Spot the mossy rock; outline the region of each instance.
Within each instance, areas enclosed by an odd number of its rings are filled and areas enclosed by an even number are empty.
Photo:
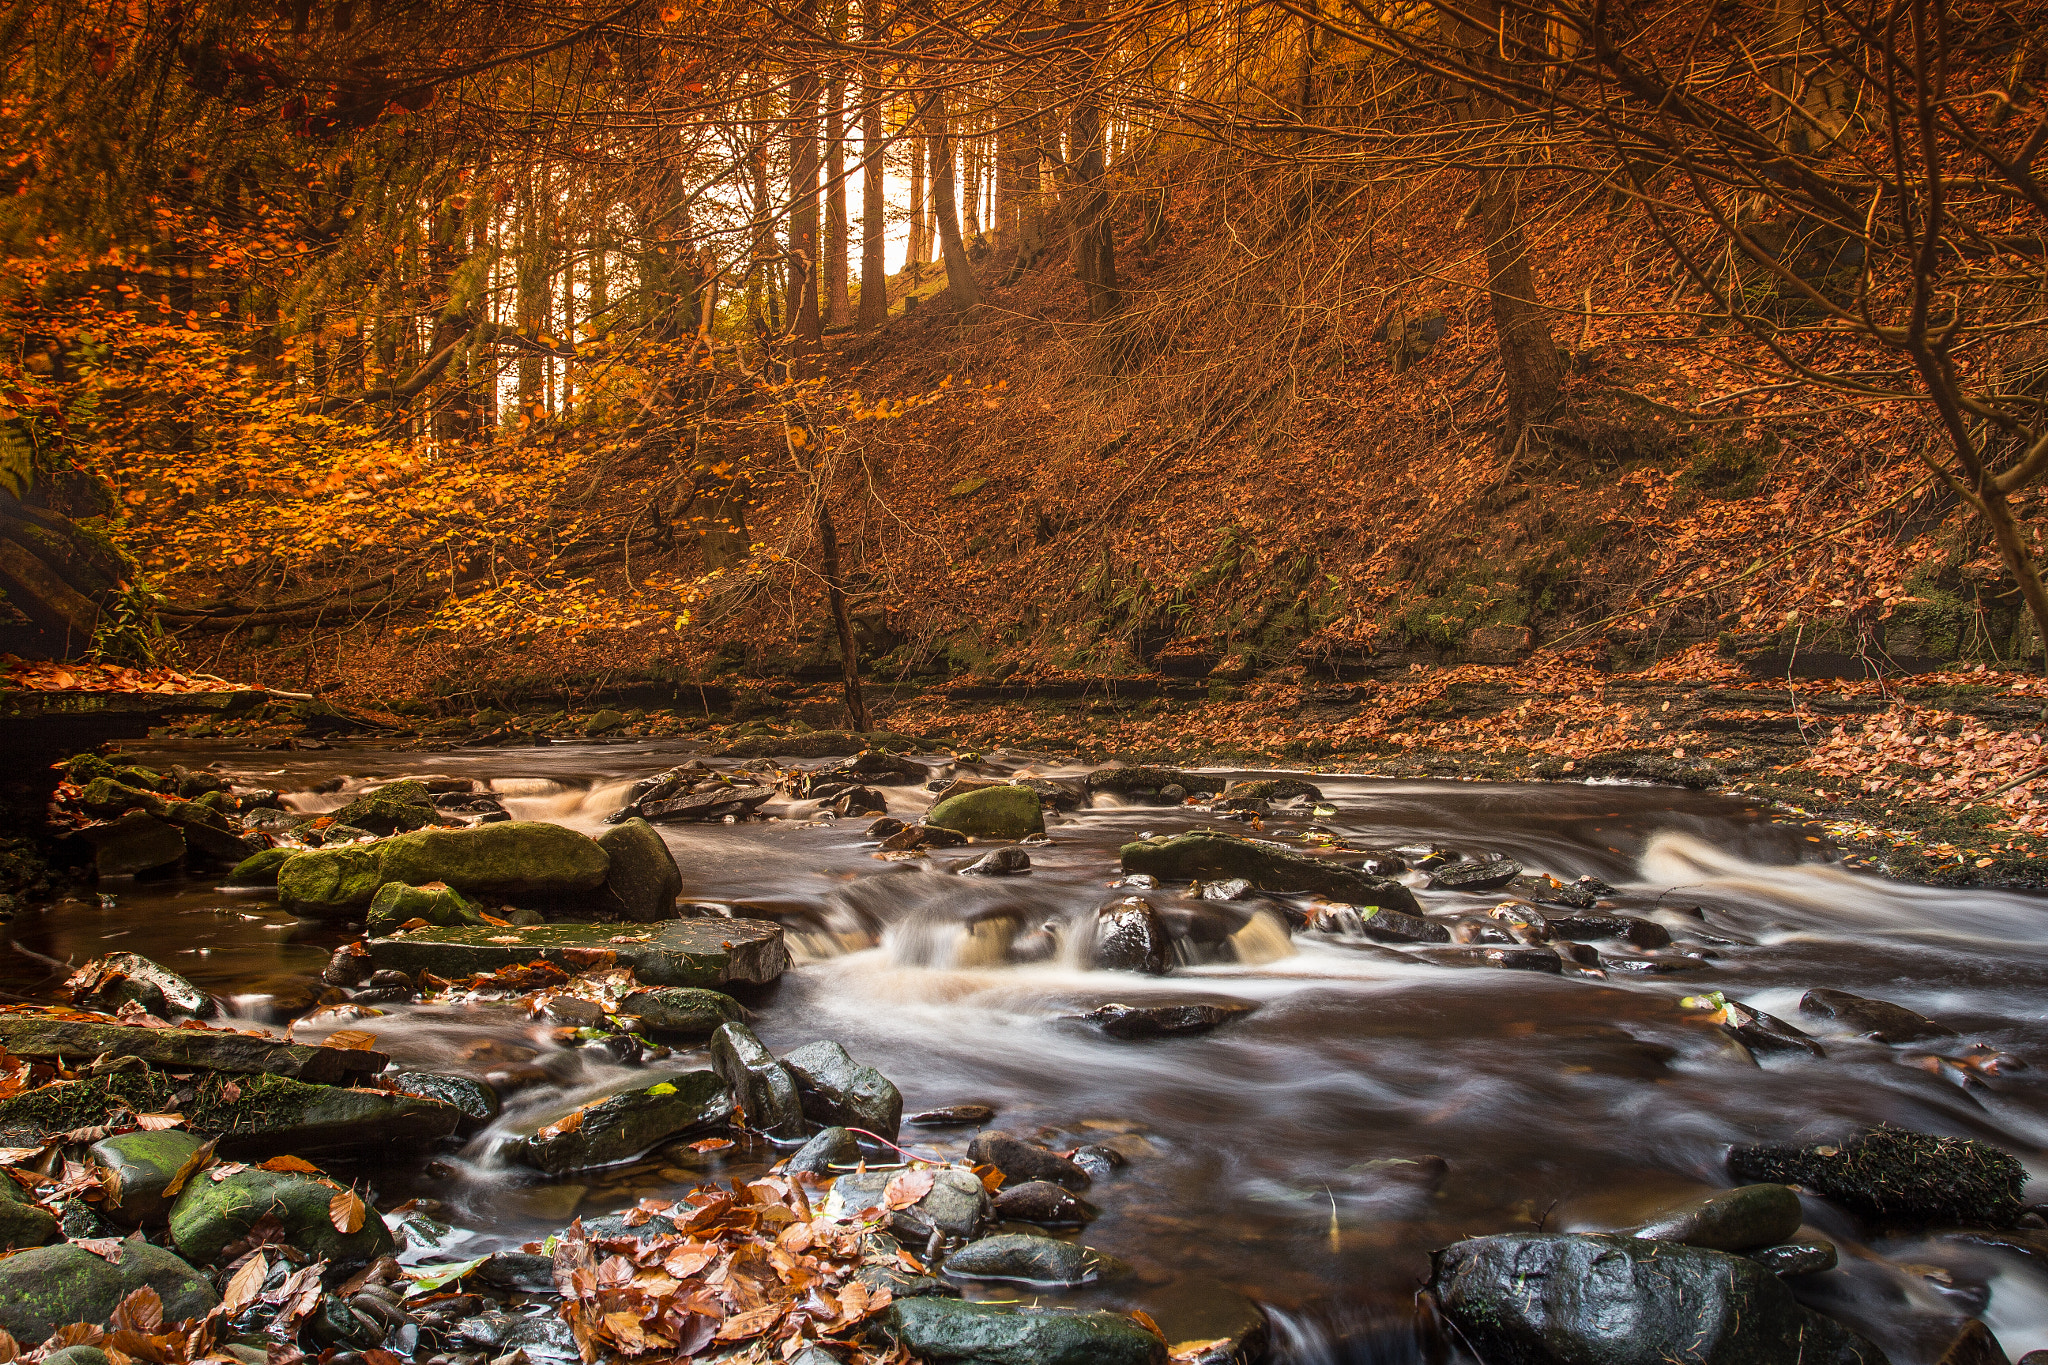
[[[282,866],[301,850],[280,847],[264,849],[239,863],[226,875],[225,884],[231,886],[277,886]]]
[[[609,859],[605,885],[606,895],[616,913],[625,919],[646,922],[673,917],[684,879],[664,839],[647,821],[636,817],[613,826],[596,840]]]
[[[389,880],[379,888],[366,913],[365,926],[370,935],[388,934],[415,920],[425,920],[428,924],[445,927],[485,924],[482,913],[458,892],[444,885],[417,887]]]
[[[436,822],[437,814],[431,804],[411,802],[390,796],[386,790],[358,797],[333,813],[337,826],[346,826],[364,830],[377,835],[388,835],[421,829]]]
[[[112,777],[115,770],[113,765],[100,755],[88,752],[76,755],[67,761],[64,770],[64,776],[67,781],[84,787],[97,779]]]
[[[621,728],[626,724],[626,718],[617,711],[606,709],[593,714],[583,723],[582,730],[588,736],[599,736]]]
[[[258,1220],[271,1215],[282,1225],[287,1244],[322,1259],[349,1264],[366,1262],[395,1249],[390,1229],[374,1210],[368,1210],[360,1231],[341,1233],[330,1216],[330,1203],[340,1191],[331,1184],[302,1173],[268,1171],[252,1166],[218,1181],[206,1177],[190,1181],[173,1206],[169,1221],[170,1237],[180,1253],[195,1264],[213,1264],[227,1247],[245,1237]]]
[[[0,1260],[0,1326],[24,1346],[40,1343],[62,1326],[79,1322],[103,1325],[128,1294],[146,1285],[158,1294],[166,1323],[201,1317],[220,1301],[208,1280],[177,1255],[147,1243],[138,1234],[121,1243],[119,1265],[70,1243],[41,1247]]]
[[[110,1219],[130,1227],[159,1225],[168,1217],[171,1204],[164,1192],[185,1164],[203,1146],[202,1140],[188,1131],[173,1129],[158,1131],[138,1131],[104,1139],[89,1148],[89,1159],[106,1173],[109,1195],[101,1209]]]
[[[276,881],[282,908],[305,919],[350,919],[369,905],[384,880],[378,847],[358,845],[299,852],[279,865]]]
[[[581,1120],[568,1130],[530,1136],[508,1146],[508,1159],[554,1174],[612,1165],[634,1158],[670,1139],[723,1126],[733,1114],[733,1094],[724,1081],[713,1071],[700,1070],[662,1078],[647,1087],[614,1094],[580,1108]]]
[[[161,818],[168,812],[170,805],[162,796],[124,783],[112,777],[98,777],[86,786],[80,801],[87,813],[102,818],[110,818],[130,809],[141,809]]]
[[[1728,1154],[1728,1168],[1738,1179],[1794,1184],[1881,1224],[1915,1226],[1943,1223],[1977,1227],[2010,1227],[2022,1214],[2026,1169],[2017,1159],[1983,1141],[1925,1134],[1883,1125],[1866,1134],[1842,1143],[1786,1147],[1765,1145],[1737,1147]]]
[[[24,1189],[11,1178],[0,1174],[0,1248],[13,1249],[41,1246],[55,1239],[58,1234],[58,1221],[55,1214],[36,1203]]]
[[[609,857],[594,839],[566,827],[542,822],[510,821],[459,829],[426,829],[379,843],[384,878],[418,886],[440,881],[467,895],[560,895],[593,890],[604,883]]]
[[[1043,806],[1038,793],[1030,787],[1019,785],[1004,785],[981,788],[950,797],[934,805],[926,818],[926,824],[952,830],[972,838],[1015,840],[1044,832]]]
[[[742,1021],[747,1013],[737,1000],[721,992],[692,987],[661,987],[634,992],[620,1004],[620,1014],[639,1017],[642,1031],[653,1037],[664,1039],[706,1039],[724,1023]]]
[[[1167,1357],[1166,1343],[1121,1314],[1097,1311],[1080,1313],[1038,1308],[1019,1308],[922,1295],[893,1303],[881,1318],[878,1330],[904,1345],[918,1359],[971,1362],[975,1365],[1163,1365]]]

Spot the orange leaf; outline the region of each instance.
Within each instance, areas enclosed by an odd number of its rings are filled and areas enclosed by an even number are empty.
[[[934,1182],[934,1175],[931,1169],[915,1169],[900,1172],[889,1181],[884,1191],[884,1203],[889,1210],[901,1210],[916,1203],[930,1193]]]
[[[283,1155],[261,1162],[259,1169],[282,1173],[302,1173],[319,1174],[319,1168],[297,1156]]]
[[[336,1031],[325,1038],[320,1046],[345,1050],[367,1050],[373,1048],[377,1040],[376,1035],[366,1031],[345,1029]]]
[[[270,1267],[265,1256],[259,1253],[251,1257],[235,1274],[229,1282],[222,1299],[222,1306],[228,1316],[232,1317],[257,1298],[268,1275]]]
[[[337,1230],[346,1235],[361,1231],[367,1221],[368,1209],[363,1200],[352,1190],[343,1189],[330,1200],[329,1213],[330,1221]]]
[[[164,1189],[164,1197],[168,1198],[179,1193],[190,1178],[212,1162],[216,1139],[208,1142],[196,1151],[182,1164]]]
[[[731,1139],[721,1138],[712,1138],[689,1144],[691,1150],[702,1153],[723,1150],[734,1146],[735,1142]]]

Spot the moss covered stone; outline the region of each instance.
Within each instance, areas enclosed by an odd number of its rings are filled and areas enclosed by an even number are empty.
[[[671,1139],[725,1125],[733,1113],[733,1093],[714,1071],[700,1070],[663,1078],[648,1087],[619,1093],[580,1108],[578,1121],[566,1125],[558,1118],[534,1135],[512,1145],[508,1153],[513,1160],[553,1174],[605,1166],[629,1160]]]
[[[739,1002],[722,992],[690,987],[660,987],[636,992],[625,999],[620,1006],[621,1014],[639,1017],[642,1032],[662,1039],[692,1039],[708,1037],[723,1024],[744,1019],[746,1012]]]
[[[233,868],[225,879],[225,884],[231,886],[276,886],[279,880],[280,870],[285,862],[300,851],[289,848],[267,848],[247,858]]]
[[[380,852],[375,845],[328,848],[297,853],[279,866],[276,881],[282,908],[303,918],[338,919],[351,918],[369,905],[383,881]]]
[[[480,911],[455,890],[446,886],[415,887],[402,882],[388,881],[379,888],[366,912],[365,927],[373,935],[388,934],[418,918],[431,925],[447,927],[486,924]]]
[[[609,857],[594,839],[565,827],[541,822],[512,821],[454,830],[424,830],[381,842],[383,878],[418,885],[440,881],[468,895],[558,895],[593,890],[604,883]]]
[[[362,1263],[394,1250],[394,1238],[381,1216],[368,1209],[362,1229],[350,1234],[339,1231],[330,1215],[330,1203],[340,1191],[333,1185],[309,1175],[247,1168],[218,1181],[208,1178],[189,1181],[170,1213],[170,1237],[180,1253],[195,1264],[212,1264],[228,1246],[244,1238],[259,1220],[269,1215],[282,1225],[287,1244],[312,1255],[341,1263]]]
[[[632,818],[610,828],[597,841],[609,859],[604,889],[615,913],[626,920],[653,921],[673,917],[684,879],[665,841],[644,819]]]
[[[1162,1365],[1168,1355],[1165,1343],[1123,1315],[1105,1312],[1074,1313],[1048,1309],[1016,1308],[938,1297],[915,1297],[891,1304],[881,1320],[880,1330],[903,1345],[918,1359],[969,1362],[975,1365]]]
[[[1919,1133],[1886,1125],[1845,1143],[1796,1146],[1739,1146],[1730,1152],[1727,1166],[1737,1178],[1797,1185],[1880,1223],[1896,1225],[1943,1223],[1997,1227],[2010,1226],[2022,1214],[2026,1168],[2012,1156],[1982,1141]]]
[[[102,1204],[102,1212],[111,1219],[128,1227],[160,1225],[170,1213],[170,1202],[164,1191],[204,1143],[189,1131],[173,1130],[139,1131],[105,1139],[89,1148],[89,1159],[106,1173],[109,1196]]]
[[[55,1215],[35,1202],[23,1188],[10,1178],[0,1176],[0,1250],[42,1246],[58,1236],[58,1221]]]
[[[103,1325],[126,1295],[144,1286],[154,1289],[162,1302],[164,1320],[171,1323],[202,1316],[219,1302],[210,1283],[182,1259],[135,1236],[121,1243],[119,1266],[78,1246],[66,1243],[33,1249],[0,1261],[0,1326],[25,1346],[40,1343],[60,1327],[79,1322]]]
[[[1042,803],[1037,792],[1023,785],[1001,785],[976,789],[940,801],[929,812],[925,824],[949,829],[974,838],[1021,839],[1044,831]]]
[[[1274,844],[1214,831],[1198,831],[1137,841],[1121,847],[1121,867],[1128,874],[1149,874],[1163,881],[1212,880],[1241,878],[1263,891],[1315,893],[1361,905],[1371,905],[1417,915],[1421,911],[1409,889],[1393,879],[1370,876],[1344,864],[1315,858]]]
[[[671,921],[637,928],[615,924],[544,923],[531,926],[421,929],[373,939],[368,944],[374,966],[416,974],[424,969],[449,980],[540,960],[556,962],[573,972],[616,963],[630,967],[637,980],[648,985],[714,987],[730,982],[763,983],[777,978],[790,964],[781,926],[766,921],[706,918]]]

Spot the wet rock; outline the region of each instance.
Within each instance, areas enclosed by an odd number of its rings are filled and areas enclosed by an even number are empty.
[[[263,849],[262,841],[245,837],[213,806],[195,802],[173,804],[165,818],[183,832],[188,852],[230,867],[238,866]]]
[[[915,1358],[978,1365],[1165,1365],[1166,1345],[1126,1316],[1105,1312],[1076,1313],[1034,1308],[1013,1308],[934,1297],[920,1297],[892,1304],[883,1315],[879,1331],[906,1347]]]
[[[1704,970],[1708,964],[1704,959],[1678,953],[1639,956],[1610,953],[1602,954],[1602,965],[1612,971],[1645,976],[1682,974]]]
[[[1452,941],[1459,944],[1495,944],[1505,946],[1521,942],[1507,925],[1489,916],[1473,915],[1461,915],[1447,925]]]
[[[439,927],[477,926],[486,923],[478,908],[453,889],[442,884],[417,887],[396,881],[387,881],[377,890],[365,914],[365,930],[372,935],[388,934],[417,919]]]
[[[1108,767],[1089,773],[1085,784],[1089,792],[1108,792],[1127,799],[1153,797],[1167,803],[1161,795],[1168,787],[1180,787],[1183,792],[1214,793],[1224,789],[1224,780],[1217,776],[1189,773],[1169,768],[1133,765]]]
[[[777,794],[776,787],[763,785],[748,786],[721,784],[710,790],[641,803],[641,815],[650,822],[665,823],[720,820],[727,815],[743,815],[759,807]]]
[[[927,824],[914,826],[906,826],[883,840],[882,849],[890,851],[900,851],[930,848],[944,848],[961,846],[969,842],[967,835],[945,827]]]
[[[793,1136],[803,1131],[804,1109],[795,1077],[769,1051],[743,1022],[730,1022],[719,1025],[711,1035],[710,1053],[713,1066],[732,1091],[751,1128],[773,1135]]]
[[[550,923],[509,927],[490,926],[415,930],[370,940],[368,947],[375,964],[416,974],[424,969],[448,980],[541,960],[557,963],[572,973],[615,964],[630,967],[638,981],[649,986],[717,987],[729,982],[764,983],[777,977],[790,965],[782,927],[766,920],[701,918],[671,920],[649,925]]]
[[[993,1120],[997,1111],[990,1106],[979,1104],[960,1104],[927,1110],[908,1116],[904,1121],[912,1125],[935,1127],[980,1125]]]
[[[556,896],[591,891],[604,882],[609,858],[595,840],[567,828],[543,822],[513,821],[455,829],[424,829],[367,844],[300,853],[283,864],[278,879],[280,902],[287,911],[308,918],[350,918],[368,905],[383,882],[398,881],[417,886],[440,882],[470,896]]]
[[[864,837],[878,840],[887,839],[909,828],[903,820],[893,817],[886,817],[872,822],[864,831]]]
[[[1412,893],[1398,882],[1368,875],[1340,863],[1323,860],[1273,844],[1209,830],[1144,839],[1122,846],[1121,867],[1126,874],[1149,874],[1166,881],[1206,881],[1239,877],[1264,892],[1312,892],[1362,905],[1374,905],[1411,914],[1420,912]]]
[[[1068,1287],[1087,1283],[1101,1277],[1104,1259],[1089,1248],[1047,1237],[1019,1234],[1001,1234],[975,1240],[948,1255],[944,1269],[949,1276],[966,1279],[1012,1281],[1055,1287]]]
[[[1640,949],[1651,950],[1669,946],[1672,940],[1669,931],[1653,921],[1626,915],[1599,913],[1581,913],[1568,916],[1549,917],[1550,932],[1556,937],[1580,941],[1596,941],[1604,939],[1621,939]]]
[[[1445,925],[1421,916],[1378,907],[1332,904],[1317,908],[1311,923],[1315,931],[1345,937],[1362,937],[1393,944],[1446,943],[1451,942],[1451,933]]]
[[[994,1195],[993,1206],[998,1220],[1020,1221],[1049,1226],[1078,1226],[1091,1221],[1100,1211],[1053,1181],[1033,1180],[1003,1187]]]
[[[200,1070],[288,1077],[319,1083],[341,1083],[382,1070],[389,1060],[385,1054],[369,1050],[309,1047],[222,1029],[185,1028],[165,1029],[24,1014],[0,1016],[0,1046],[15,1056],[33,1060],[78,1059],[102,1056],[135,1057],[150,1065],[178,1070]]]
[[[434,824],[437,817],[432,794],[418,781],[401,781],[360,795],[332,813],[336,824],[349,826],[382,836],[418,830]]]
[[[1547,947],[1525,946],[1473,946],[1469,947],[1435,948],[1424,950],[1428,959],[1441,965],[1465,967],[1486,967],[1499,969],[1558,973],[1562,971],[1562,963],[1557,951]]]
[[[1820,1045],[1798,1029],[1778,1018],[1735,1001],[1727,1000],[1723,1006],[1721,1028],[1755,1051],[1801,1052],[1814,1057],[1825,1057],[1825,1051]]]
[[[971,838],[1014,840],[1044,832],[1042,805],[1038,793],[1023,785],[1003,785],[977,789],[940,801],[932,807],[926,818],[925,825],[946,828]]]
[[[521,1351],[531,1360],[567,1361],[581,1359],[574,1336],[567,1323],[556,1312],[546,1310],[536,1313],[491,1312],[458,1321],[452,1335],[454,1343],[482,1350],[498,1361]]]
[[[146,1286],[158,1293],[166,1323],[203,1316],[219,1302],[211,1284],[180,1257],[146,1242],[138,1235],[121,1242],[119,1265],[69,1243],[28,1250],[0,1261],[0,1327],[25,1346],[41,1343],[60,1327],[79,1321],[103,1325],[129,1293]]]
[[[580,1119],[565,1115],[507,1148],[511,1160],[554,1174],[606,1166],[629,1160],[677,1137],[724,1126],[733,1115],[733,1091],[714,1071],[698,1070],[664,1078],[649,1087],[611,1095],[573,1111]]]
[[[211,1019],[219,1012],[216,1000],[182,976],[139,954],[123,952],[92,960],[66,980],[63,989],[72,1002],[82,1008],[108,1013],[116,1013],[122,1004],[132,1002],[162,1019]]]
[[[805,1172],[826,1177],[834,1164],[854,1164],[860,1160],[860,1148],[854,1135],[845,1127],[827,1127],[815,1134],[790,1158],[786,1169],[791,1174]]]
[[[113,1220],[128,1227],[160,1225],[169,1217],[172,1201],[164,1192],[203,1146],[201,1139],[187,1131],[172,1129],[153,1132],[138,1131],[104,1139],[88,1148],[88,1159],[102,1170],[107,1196],[100,1207]]]
[[[1232,878],[1223,880],[1197,884],[1195,890],[1199,899],[1211,902],[1226,902],[1244,899],[1254,893],[1249,882],[1241,878]]]
[[[1437,868],[1430,875],[1430,889],[1463,892],[1481,892],[1501,888],[1522,874],[1522,866],[1512,859],[1497,857],[1478,861],[1463,861]]]
[[[607,1013],[596,1002],[575,996],[556,996],[546,1001],[539,1011],[540,1016],[556,1024],[579,1029],[594,1029],[604,1022]]]
[[[400,1091],[433,1099],[452,1106],[462,1114],[463,1120],[459,1131],[471,1132],[496,1118],[501,1108],[498,1093],[485,1082],[464,1076],[421,1071],[388,1072],[385,1077]]]
[[[805,1117],[816,1123],[862,1129],[892,1141],[898,1136],[903,1102],[897,1087],[873,1067],[855,1064],[843,1047],[832,1041],[817,1041],[786,1054],[781,1061],[795,1081]]]
[[[513,1251],[501,1251],[492,1255],[477,1271],[478,1278],[486,1283],[499,1288],[530,1293],[557,1293],[551,1256]]]
[[[1076,1017],[1095,1024],[1111,1037],[1126,1039],[1184,1036],[1208,1032],[1222,1024],[1241,1018],[1256,1010],[1257,1006],[1250,1003],[1197,1003],[1136,1006],[1118,1003],[1110,1003]]]
[[[1170,946],[1165,928],[1148,902],[1139,897],[1129,897],[1097,911],[1090,957],[1094,969],[1130,971],[1153,975],[1165,975],[1171,966]]]
[[[954,1166],[934,1169],[932,1189],[909,1207],[893,1211],[890,1222],[909,1238],[924,1239],[935,1229],[954,1239],[971,1238],[991,1217],[990,1200],[977,1174]],[[840,1175],[835,1179],[825,1207],[826,1217],[847,1218],[867,1208],[886,1208],[885,1191],[896,1172],[884,1170]]]
[[[1802,1306],[1777,1277],[1749,1259],[1703,1248],[1603,1235],[1508,1234],[1465,1240],[1435,1254],[1430,1287],[1445,1314],[1483,1358],[1527,1365],[1662,1365],[1681,1360],[1706,1365],[1762,1365],[1766,1362],[1799,1362],[1803,1365],[1883,1365],[1884,1355],[1847,1328]]]
[[[1807,1017],[1832,1022],[1870,1040],[1887,1044],[1897,1044],[1956,1037],[1956,1031],[1901,1006],[1828,988],[1816,988],[1806,992],[1800,1001],[1799,1012]]]
[[[1965,1319],[1954,1328],[1954,1334],[1934,1365],[2008,1365],[2008,1358],[1989,1328],[1980,1319]]]
[[[1107,1179],[1126,1164],[1126,1158],[1113,1148],[1094,1144],[1088,1144],[1075,1149],[1070,1159],[1092,1180]]]
[[[635,818],[614,825],[596,840],[609,859],[603,895],[616,914],[627,920],[645,922],[670,918],[675,914],[677,899],[683,888],[683,877],[664,839],[644,820]]]
[[[1675,1242],[1722,1251],[1745,1252],[1785,1242],[1796,1233],[1804,1218],[1797,1194],[1785,1185],[1765,1183],[1744,1186],[1700,1197],[1660,1213],[1631,1234],[1642,1239]]]
[[[249,1167],[216,1181],[209,1177],[190,1180],[178,1196],[169,1216],[170,1237],[180,1254],[196,1265],[216,1262],[224,1250],[245,1238],[260,1219],[271,1218],[282,1226],[285,1243],[310,1255],[356,1265],[394,1251],[394,1238],[381,1216],[369,1208],[360,1231],[343,1233],[330,1215],[330,1203],[340,1191],[337,1187],[314,1176]]]
[[[1022,848],[1006,847],[993,850],[959,869],[961,875],[992,876],[1014,875],[1028,871],[1031,865],[1029,855]]]
[[[638,1017],[643,1032],[660,1039],[695,1039],[708,1037],[723,1024],[743,1020],[747,1014],[739,1002],[722,992],[690,987],[660,987],[633,992],[620,1004],[620,1014]]]
[[[179,829],[154,818],[142,810],[131,810],[109,824],[88,827],[80,833],[94,849],[94,866],[97,875],[102,878],[137,874],[176,864],[185,855],[185,837]]]
[[[925,1297],[943,1297],[958,1298],[962,1295],[958,1286],[933,1276],[912,1274],[886,1265],[868,1265],[856,1272],[853,1278],[873,1289],[888,1289],[895,1300]],[[840,1365],[834,1357],[830,1365]]]
[[[1046,1148],[992,1130],[977,1134],[968,1148],[969,1161],[994,1166],[1009,1181],[1023,1182],[1037,1180],[1050,1181],[1075,1190],[1086,1189],[1089,1183],[1088,1175],[1071,1161]]]
[[[2015,1158],[1983,1142],[1881,1126],[1868,1133],[1838,1144],[1736,1146],[1727,1158],[1728,1170],[1739,1179],[1794,1184],[1880,1223],[1896,1225],[1951,1223],[1998,1227],[2012,1225],[2021,1214],[2025,1169]]]
[[[1305,781],[1283,778],[1279,779],[1261,779],[1233,782],[1224,787],[1221,793],[1222,799],[1251,799],[1277,802],[1298,801],[1321,801],[1324,795],[1319,788]]]
[[[225,877],[224,884],[231,886],[265,886],[274,887],[277,883],[279,870],[285,861],[301,850],[280,847],[265,849],[252,855],[236,865]]]
[[[26,1190],[10,1178],[0,1177],[0,1249],[15,1249],[40,1246],[55,1240],[59,1234],[58,1218],[53,1212],[36,1203]]]
[[[627,723],[625,717],[619,712],[609,709],[601,709],[589,716],[583,723],[582,730],[586,736],[596,737],[623,728]]]
[[[1825,1272],[1834,1268],[1838,1262],[1837,1248],[1831,1243],[1817,1239],[1809,1242],[1789,1243],[1766,1247],[1748,1252],[1749,1258],[1781,1277],[1788,1277]]]

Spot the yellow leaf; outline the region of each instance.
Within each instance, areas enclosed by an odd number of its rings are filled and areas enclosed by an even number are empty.
[[[330,1221],[337,1230],[345,1235],[353,1234],[362,1230],[366,1223],[368,1212],[366,1204],[353,1190],[343,1189],[330,1200],[329,1213]]]

